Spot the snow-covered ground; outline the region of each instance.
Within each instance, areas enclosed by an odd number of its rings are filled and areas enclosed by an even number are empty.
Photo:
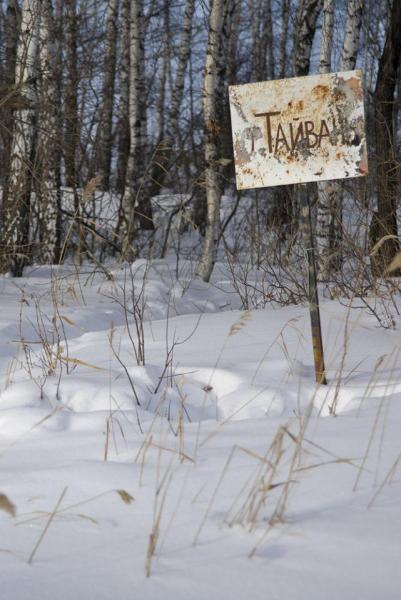
[[[398,600],[401,596],[401,466],[396,463],[401,454],[401,392],[400,319],[393,310],[394,328],[384,329],[361,305],[349,308],[336,301],[323,301],[321,305],[329,386],[317,388],[314,382],[308,308],[267,306],[259,311],[240,311],[241,303],[222,265],[217,266],[210,286],[190,278],[192,264],[181,261],[177,281],[174,261],[158,261],[111,269],[111,278],[90,268],[31,268],[21,280],[1,278],[0,349],[0,600],[175,599],[202,599],[355,600]]]

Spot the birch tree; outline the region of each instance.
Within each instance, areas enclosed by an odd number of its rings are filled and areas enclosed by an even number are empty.
[[[161,64],[159,68],[160,73],[159,82],[159,90],[157,106],[158,120],[158,140],[162,143],[165,134],[166,120],[166,88],[168,80],[171,81],[171,58],[170,45],[171,41],[170,20],[170,4],[169,0],[164,0],[163,11],[163,23],[162,50],[160,60]]]
[[[335,182],[318,182],[318,200],[317,209],[316,240],[318,263],[318,273],[321,280],[327,279],[329,268],[330,244],[330,237],[329,233],[331,220],[331,210],[329,202],[335,191]],[[323,13],[323,21],[320,46],[319,73],[326,74],[331,71],[331,60],[333,40],[333,29],[335,0],[324,0]]]
[[[318,18],[322,8],[322,0],[298,0],[294,27],[292,71],[295,76],[304,76],[309,75],[312,46],[316,30]],[[292,192],[289,201],[287,188],[278,188],[273,192],[276,199],[277,213],[277,220],[280,225],[291,223],[291,228],[294,233],[298,230],[299,220],[299,202],[301,198],[299,185]],[[313,188],[308,186],[309,193]]]
[[[29,243],[29,225],[32,179],[32,159],[34,136],[34,110],[36,95],[34,80],[39,21],[39,0],[24,0],[22,8],[21,24],[17,50],[15,78],[15,84],[19,97],[19,108],[14,111],[14,122],[7,196],[4,200],[4,218],[2,235],[4,247],[2,270],[10,270],[14,276],[21,276],[24,267],[30,259],[31,249]]]
[[[65,131],[64,134],[64,155],[65,177],[66,185],[75,191],[78,185],[77,176],[77,154],[79,138],[78,95],[78,60],[77,56],[78,32],[77,0],[65,0],[65,32],[64,36],[65,48],[66,82],[65,87],[64,110]],[[75,208],[77,211],[78,207],[76,204]]]
[[[61,100],[60,85],[57,81],[61,74],[56,70],[59,63],[57,53],[56,42],[57,38],[53,12],[52,0],[42,0],[42,6],[39,35],[39,73],[38,114],[37,118],[38,126],[35,167],[35,188],[36,194],[34,211],[38,226],[39,247],[34,256],[43,264],[52,264],[59,259],[59,242],[60,226],[59,222],[60,166],[60,153],[61,131],[58,112]]]
[[[339,67],[340,71],[352,70],[355,69],[359,45],[360,33],[362,22],[363,0],[349,0],[347,7],[347,16],[345,28],[344,39],[341,54]]]
[[[224,70],[224,60],[222,52],[222,38],[225,12],[227,8],[226,4],[227,0],[213,0],[209,20],[209,29],[203,91],[204,126],[205,134],[205,180],[207,209],[205,233],[201,259],[198,266],[197,275],[205,281],[209,281],[215,263],[216,257],[220,220],[219,216],[220,200],[222,192],[222,186],[219,163],[219,139],[220,129],[219,124],[221,96],[219,92],[221,88],[221,81]]]
[[[186,0],[182,24],[177,60],[176,73],[167,124],[167,130],[169,142],[178,136],[179,126],[178,128],[180,111],[184,95],[185,83],[185,76],[187,71],[187,67],[191,50],[191,42],[192,24],[195,7],[195,0]]]
[[[317,227],[316,235],[318,248],[319,280],[327,280],[332,269],[337,267],[341,262],[342,216],[342,187],[340,183],[334,181],[319,185],[319,193]],[[359,44],[360,31],[362,22],[362,16],[363,0],[349,0],[347,7],[347,17],[345,26],[344,39],[340,58],[339,71],[351,70],[355,68]],[[327,52],[327,48],[323,46],[322,53]],[[330,18],[328,14],[327,18],[330,23]]]
[[[96,148],[96,157],[95,161],[98,175],[101,177],[101,186],[103,190],[108,190],[110,186],[110,177],[113,142],[112,136],[113,130],[113,115],[115,80],[117,39],[118,18],[119,0],[109,0],[107,6],[105,54],[104,63],[104,77],[102,89],[102,104],[100,112],[100,117],[97,131]]]
[[[130,0],[130,56],[129,79],[129,121],[130,141],[129,154],[126,173],[126,178],[122,204],[125,222],[124,231],[124,254],[128,260],[135,256],[135,251],[132,245],[135,237],[135,231],[140,217],[145,215],[139,215],[144,204],[140,202],[141,186],[143,179],[144,152],[145,148],[144,130],[146,122],[145,109],[143,104],[145,91],[144,78],[144,44],[143,35],[144,27],[143,0]]]
[[[116,189],[123,194],[125,186],[128,158],[130,146],[129,109],[129,79],[130,57],[130,0],[123,0],[121,13],[122,17],[122,31],[120,44],[119,77],[119,90],[120,94],[118,108],[117,136],[118,140],[117,155],[117,172]]]

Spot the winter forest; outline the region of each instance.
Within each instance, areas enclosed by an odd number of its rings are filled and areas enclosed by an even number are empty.
[[[3,600],[56,598],[72,600],[138,597],[142,600],[170,599],[273,598],[280,600],[399,599],[401,592],[398,558],[401,547],[401,448],[399,433],[401,422],[401,249],[400,245],[401,127],[401,0],[0,0],[0,575]],[[358,173],[287,185],[282,181],[240,190],[237,167],[247,153],[238,145],[230,100],[233,86],[354,71],[361,72],[362,91],[357,91],[365,126],[342,143],[351,148],[366,140],[367,161]],[[269,151],[287,148],[291,172],[297,174],[297,142],[309,149],[332,144],[334,134],[322,119],[319,134],[310,120],[272,129],[275,112],[253,113],[266,129]],[[252,132],[245,140],[253,153],[258,140]],[[302,105],[307,120],[318,117]],[[348,128],[337,108],[339,126]]]
[[[157,204],[172,202],[177,214],[187,217],[182,229],[199,231],[199,276],[206,281],[210,278],[219,242],[223,242],[227,219],[220,223],[219,206],[223,193],[232,198],[226,218],[231,219],[241,205],[241,196],[235,189],[227,85],[362,68],[364,77],[370,172],[366,181],[351,181],[347,186],[327,185],[311,186],[321,278],[347,288],[360,273],[366,285],[374,285],[374,278],[383,275],[398,249],[396,216],[399,151],[397,140],[399,121],[400,3],[368,1],[338,2],[273,0],[202,2],[142,1],[1,2],[1,36],[1,152],[2,226],[1,269],[19,277],[26,264],[59,264],[72,256],[79,265],[85,260],[95,263],[111,256],[129,260],[135,257],[165,254],[168,243],[154,248]],[[256,266],[267,261],[270,267],[295,261],[299,211],[294,186],[245,194],[252,202],[241,236],[247,250],[257,254]],[[358,237],[348,226],[346,206],[358,226]],[[225,245],[229,258],[235,259],[238,245]],[[370,261],[370,253],[375,244],[385,238]],[[352,274],[339,275],[350,261]],[[273,247],[264,249],[269,238]]]

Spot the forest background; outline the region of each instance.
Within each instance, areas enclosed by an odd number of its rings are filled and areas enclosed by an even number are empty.
[[[288,281],[298,261],[299,213],[298,189],[293,185],[239,194],[235,187],[227,85],[360,68],[364,76],[370,175],[364,180],[308,186],[314,216],[320,280],[335,283],[345,293],[348,285],[371,288],[377,278],[396,272],[398,245],[397,211],[400,174],[400,108],[401,0],[226,0],[173,2],[169,0],[25,0],[0,2],[0,112],[1,270],[19,277],[27,264],[60,264],[68,257],[80,264],[86,259],[96,264],[112,256],[130,260],[138,256],[164,255],[168,248],[167,237],[159,250],[154,248],[156,195],[185,220],[179,231],[194,229],[200,234],[197,275],[207,282],[215,263],[218,244],[223,241],[228,260],[235,260],[239,245],[225,238],[224,231],[245,197],[250,201],[244,238],[258,268],[265,263],[282,268]],[[231,198],[230,210],[221,216],[220,204],[223,193]]]

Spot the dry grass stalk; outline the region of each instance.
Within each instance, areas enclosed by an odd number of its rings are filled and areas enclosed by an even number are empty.
[[[119,490],[113,489],[111,490],[107,490],[103,492],[76,503],[64,507],[58,510],[56,516],[60,517],[69,516],[77,516],[81,518],[85,518],[97,524],[96,520],[81,513],[77,514],[68,512],[71,510],[99,499],[112,493],[116,493],[125,504],[129,504],[136,499],[125,490]],[[51,513],[44,511],[35,511],[35,513],[26,513],[19,516],[21,517],[31,515],[30,517],[18,522],[17,525],[19,526],[32,523],[50,516]],[[131,498],[130,502],[126,501]]]
[[[373,505],[382,491],[386,484],[390,484],[397,470],[398,466],[401,461],[401,452],[393,463],[382,482],[368,504],[369,510]]]
[[[0,510],[5,512],[11,516],[14,517],[16,516],[16,507],[14,503],[10,500],[6,494],[2,493],[0,493]]]
[[[125,490],[123,489],[117,489],[116,492],[120,497],[125,504],[131,504],[135,499],[134,497]]]
[[[172,479],[173,475],[170,471],[170,467],[168,467],[160,483],[156,488],[154,506],[153,520],[151,532],[149,538],[146,555],[145,568],[146,577],[150,577],[153,558],[155,554],[160,534],[160,525],[167,495]]]
[[[383,393],[382,392],[383,399],[378,406],[373,424],[363,458],[361,462],[357,476],[354,484],[353,491],[355,492],[358,488],[363,471],[366,470],[366,465],[379,425],[383,412],[386,416],[387,412],[385,410],[386,398],[389,394],[389,390],[391,387],[396,385],[396,381],[393,381],[393,376],[397,366],[400,349],[395,354],[390,375]],[[383,439],[383,433],[381,434],[379,445],[379,456],[380,458],[381,447]],[[384,417],[383,422],[383,429],[386,425],[386,420]]]
[[[50,527],[53,521],[66,494],[68,488],[66,486],[62,492],[53,510],[50,514],[47,522],[42,532],[31,553],[28,559],[28,564],[31,564],[38,549]]]

